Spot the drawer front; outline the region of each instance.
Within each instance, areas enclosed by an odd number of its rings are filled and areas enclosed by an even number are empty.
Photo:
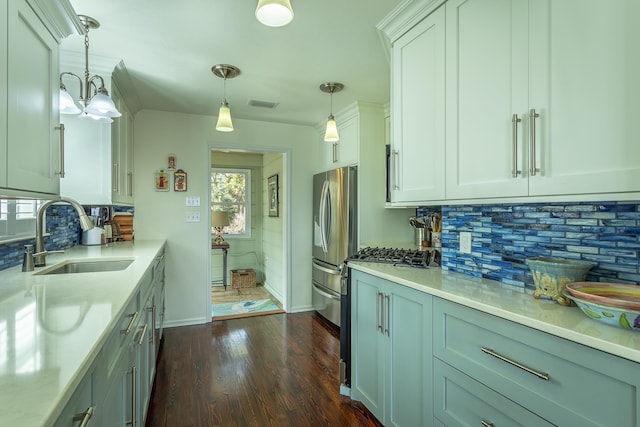
[[[104,357],[108,364],[107,375],[107,379],[111,380],[114,367],[118,360],[122,351],[133,338],[136,334],[137,328],[144,314],[140,305],[140,295],[138,291],[134,296],[125,309],[118,322],[108,339],[103,349]]]
[[[438,359],[434,357],[434,416],[447,427],[466,426],[527,426],[536,427],[551,426],[553,425],[513,402]]]
[[[437,299],[434,305],[434,355],[492,389],[555,424],[588,426],[603,425],[616,425],[639,426],[638,411],[640,400],[638,389],[638,376],[632,376],[629,372],[640,372],[638,364],[490,315],[449,302]]]

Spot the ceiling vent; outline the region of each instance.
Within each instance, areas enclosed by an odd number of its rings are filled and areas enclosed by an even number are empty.
[[[249,99],[248,105],[255,107],[265,108],[272,109],[276,107],[279,103],[278,102],[264,101],[251,99],[250,101]]]

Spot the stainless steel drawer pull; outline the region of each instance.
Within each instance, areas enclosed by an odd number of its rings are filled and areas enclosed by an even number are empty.
[[[549,380],[549,374],[537,371],[519,363],[497,353],[490,349],[481,346],[481,351],[492,356],[521,369],[541,379],[545,380]]]
[[[127,315],[131,318],[129,323],[126,329],[121,329],[121,333],[128,335],[131,331],[137,319],[139,314],[137,310],[134,314]]]
[[[81,421],[79,425],[79,427],[86,427],[88,424],[92,416],[94,411],[94,407],[89,407],[87,410],[81,413],[74,415],[73,419],[74,423],[76,421]]]
[[[491,422],[485,420],[481,420],[481,425],[484,427],[494,427],[494,424]]]
[[[512,177],[515,178],[522,172],[518,170],[518,123],[522,121],[517,114],[513,114],[512,117]]]

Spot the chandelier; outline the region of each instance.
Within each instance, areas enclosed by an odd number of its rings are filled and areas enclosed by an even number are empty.
[[[69,72],[62,72],[59,77],[60,85],[60,114],[79,114],[80,118],[91,119],[104,123],[109,123],[113,122],[113,118],[121,116],[104,85],[104,79],[97,74],[90,77],[88,62],[89,54],[89,30],[99,28],[99,22],[93,18],[83,15],[77,15],[84,28],[85,52],[85,62],[84,79],[73,73]],[[72,76],[78,80],[80,88],[79,102],[83,108],[79,107],[67,91],[63,81],[64,76]]]

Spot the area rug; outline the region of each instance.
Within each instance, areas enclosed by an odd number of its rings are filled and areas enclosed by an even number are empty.
[[[270,299],[264,299],[258,300],[236,302],[219,304],[212,304],[212,314],[213,320],[223,320],[264,315],[268,314],[285,313]]]

